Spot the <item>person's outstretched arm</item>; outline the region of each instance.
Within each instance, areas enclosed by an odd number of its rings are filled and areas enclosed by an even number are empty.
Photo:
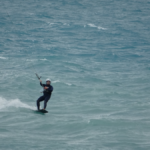
[[[43,88],[45,86],[44,83],[43,85],[41,80],[40,79],[40,84]]]

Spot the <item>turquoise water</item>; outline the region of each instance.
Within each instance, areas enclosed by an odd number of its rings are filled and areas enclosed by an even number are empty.
[[[121,150],[150,150],[150,144],[150,71],[150,0],[146,0],[142,1],[138,0],[134,1],[103,0],[97,1],[83,0],[79,1],[75,0],[41,1],[35,0],[28,0],[24,1],[14,0],[0,1],[0,75],[0,150],[49,150]],[[42,114],[35,112],[36,108],[36,101],[41,94],[41,88],[38,80],[35,75],[36,71],[42,78],[43,84],[47,78],[51,78],[54,89],[52,96],[47,106],[48,114]]]

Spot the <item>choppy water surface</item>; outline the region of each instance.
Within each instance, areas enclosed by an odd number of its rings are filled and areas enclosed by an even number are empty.
[[[91,150],[118,150],[122,149],[127,150],[150,150],[150,98],[150,50],[150,0],[140,1],[141,0],[132,1],[119,1],[115,0],[107,1],[91,1],[87,0],[75,1],[64,0],[52,1],[45,0],[41,1],[34,0],[18,1],[5,0],[0,2],[0,75],[0,150],[15,150],[20,149],[24,150],[37,149],[42,150],[53,149],[76,150],[74,149]],[[41,77],[44,84],[46,78],[51,78],[54,89],[52,96],[47,106],[48,114],[41,114],[36,112],[36,100],[41,94],[41,88],[35,74],[36,71]]]

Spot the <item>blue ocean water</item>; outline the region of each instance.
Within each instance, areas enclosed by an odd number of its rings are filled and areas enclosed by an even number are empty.
[[[45,0],[41,1],[37,0],[27,0],[25,1],[13,0],[0,1],[0,75],[0,150],[49,150],[121,150],[150,150],[150,57],[150,0],[135,0],[131,1],[127,0],[101,0],[97,1],[83,0],[78,1],[76,0]],[[51,78],[54,89],[52,96],[47,106],[48,114],[40,114],[35,112],[36,108],[36,101],[41,94],[41,88],[38,80],[35,75],[35,72],[42,76],[41,81],[45,82],[46,78]]]

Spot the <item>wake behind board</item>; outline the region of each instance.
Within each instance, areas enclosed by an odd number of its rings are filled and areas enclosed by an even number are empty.
[[[41,110],[37,110],[37,112],[45,113],[49,113],[48,112],[47,110],[39,109]]]

